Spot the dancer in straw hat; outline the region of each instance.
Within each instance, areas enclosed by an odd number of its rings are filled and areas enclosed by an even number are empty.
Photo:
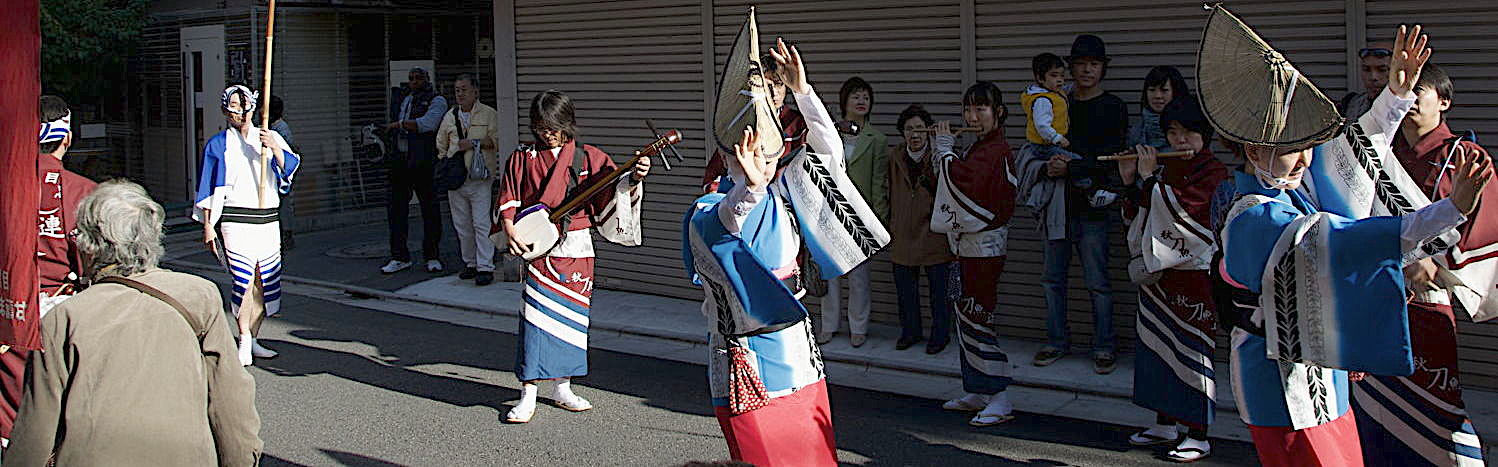
[[[1421,68],[1431,53],[1419,28],[1397,33],[1389,83],[1367,114],[1349,125],[1331,102],[1280,54],[1231,13],[1217,5],[1204,34],[1197,69],[1203,109],[1219,135],[1243,144],[1252,173],[1236,173],[1238,193],[1222,233],[1224,279],[1237,287],[1235,303],[1251,318],[1232,329],[1232,377],[1240,413],[1248,425],[1264,465],[1363,465],[1356,422],[1348,407],[1349,370],[1382,375],[1409,375],[1412,370],[1403,266],[1436,253],[1473,211],[1492,170],[1490,161],[1464,156],[1455,161],[1450,197],[1418,208],[1408,198],[1383,195],[1410,180],[1387,177],[1389,142],[1412,103]]]
[[[821,267],[824,277],[841,275],[867,260],[889,242],[888,234],[843,171],[843,146],[833,123],[807,79],[799,51],[779,41],[772,55],[779,69],[779,78],[788,86],[806,119],[807,145],[786,145],[768,98],[769,82],[757,60],[757,31],[752,12],[734,45],[720,83],[715,129],[720,145],[736,141],[725,161],[731,175],[718,192],[699,198],[685,220],[684,258],[689,274],[706,289],[703,310],[710,320],[709,378],[715,411],[733,458],[759,465],[831,466],[837,463],[824,372],[808,313],[799,300],[803,293],[796,253],[802,241]]]

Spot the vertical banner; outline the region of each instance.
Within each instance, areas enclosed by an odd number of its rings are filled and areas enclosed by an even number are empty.
[[[39,20],[39,0],[5,0],[0,8],[0,62],[0,179],[5,180],[0,185],[0,344],[16,347],[10,351],[25,351],[40,347],[37,258],[39,186],[37,175],[38,131],[37,105],[40,94],[39,49],[41,43]]]

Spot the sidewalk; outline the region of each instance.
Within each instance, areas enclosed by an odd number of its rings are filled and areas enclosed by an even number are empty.
[[[453,322],[461,319],[430,308],[444,308],[503,317],[513,333],[513,319],[520,315],[520,283],[498,282],[482,288],[455,276],[462,262],[444,250],[445,276],[413,269],[386,276],[376,270],[385,261],[381,258],[357,258],[384,251],[383,224],[379,230],[357,227],[297,235],[297,249],[284,254],[286,271],[282,281],[290,286],[305,286],[337,291],[343,294],[394,302],[378,308],[403,314]],[[1015,386],[1008,391],[1017,410],[1141,427],[1153,421],[1153,414],[1131,403],[1133,354],[1120,355],[1117,369],[1110,375],[1096,375],[1084,353],[1075,353],[1047,368],[1032,367],[1030,358],[1042,343],[1002,338],[1003,349],[1010,355]],[[612,290],[595,290],[590,338],[594,347],[703,365],[706,358],[706,319],[700,312],[699,302]],[[898,327],[873,323],[865,346],[852,349],[844,332],[822,348],[830,383],[942,400],[962,395],[957,339],[940,354],[926,355],[922,344],[901,352],[893,349]],[[1219,364],[1217,390],[1218,412],[1211,436],[1250,442],[1246,427],[1237,416],[1227,365]],[[215,261],[185,234],[169,239],[168,267],[205,274],[216,273]],[[1478,427],[1491,426],[1483,422],[1498,423],[1498,393],[1470,390],[1464,392],[1470,416]]]

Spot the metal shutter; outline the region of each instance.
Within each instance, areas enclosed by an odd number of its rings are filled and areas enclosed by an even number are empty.
[[[1432,62],[1442,66],[1450,75],[1455,87],[1453,108],[1448,113],[1448,124],[1455,132],[1470,129],[1478,133],[1479,142],[1491,153],[1498,150],[1498,98],[1498,82],[1492,79],[1498,72],[1498,55],[1493,50],[1492,24],[1498,23],[1498,5],[1490,2],[1469,3],[1458,9],[1441,8],[1429,2],[1406,0],[1368,0],[1366,4],[1366,38],[1391,40],[1399,24],[1422,24],[1431,36]],[[1464,318],[1458,318],[1460,366],[1464,387],[1498,388],[1498,332],[1498,322],[1475,324]],[[1361,48],[1361,44],[1354,44],[1353,48]]]
[[[285,8],[277,10],[275,52],[271,91],[285,102],[285,119],[290,126],[294,143],[303,159],[292,194],[298,225],[317,216],[338,211],[339,199],[357,195],[341,183],[342,174],[336,170],[335,161],[350,159],[352,150],[347,138],[349,134],[350,106],[324,104],[349,102],[349,83],[348,60],[340,14],[324,11]],[[265,11],[256,9],[256,49],[251,86],[257,89],[263,88]],[[260,124],[258,113],[255,123]]]
[[[679,149],[689,160],[668,173],[657,159],[651,177],[646,183],[642,218],[644,243],[641,247],[625,248],[598,239],[597,284],[602,287],[691,299],[700,297],[699,289],[684,278],[680,248],[680,223],[685,209],[699,193],[698,181],[705,158],[703,132],[703,35],[701,2],[686,0],[563,2],[524,0],[514,2],[516,69],[518,95],[516,108],[499,110],[518,112],[520,141],[532,141],[528,128],[529,101],[539,92],[554,88],[566,93],[575,101],[580,140],[612,154],[616,162],[652,140],[643,120],[652,118],[660,129],[680,129],[685,139]]]
[[[1105,40],[1111,60],[1103,87],[1129,104],[1131,117],[1137,119],[1143,77],[1153,65],[1172,65],[1180,69],[1194,88],[1195,56],[1207,15],[1199,1],[1122,0],[1101,8],[1054,0],[1028,1],[978,0],[976,8],[977,79],[995,81],[1003,90],[1011,115],[1005,126],[1016,149],[1024,144],[1025,112],[1018,103],[1019,93],[1033,81],[1030,65],[1032,56],[1046,51],[1065,57],[1076,34],[1095,34]],[[1232,10],[1280,49],[1329,96],[1340,96],[1346,88],[1344,2],[1332,0],[1294,2],[1263,2],[1235,4]],[[1005,314],[1003,332],[1010,336],[1044,340],[1046,333],[1044,292],[1040,285],[1043,268],[1043,243],[1034,230],[1034,219],[1028,211],[1020,208],[1011,231],[1008,266],[1000,285],[1000,312]],[[1137,290],[1128,282],[1125,269],[1129,255],[1122,240],[1124,225],[1120,220],[1112,225],[1110,275],[1113,279],[1115,329],[1122,349],[1132,345]],[[1093,336],[1091,305],[1076,258],[1069,274],[1068,314],[1074,347],[1087,348]]]

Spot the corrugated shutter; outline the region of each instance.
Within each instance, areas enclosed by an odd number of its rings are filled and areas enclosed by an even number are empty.
[[[1024,144],[1025,112],[1018,103],[1019,93],[1033,81],[1030,65],[1032,56],[1046,51],[1065,57],[1076,34],[1096,34],[1106,42],[1111,61],[1103,87],[1130,104],[1131,118],[1137,119],[1143,77],[1153,65],[1174,65],[1194,84],[1195,55],[1207,16],[1199,1],[1122,0],[1101,8],[1054,0],[1020,2],[993,0],[978,0],[976,7],[977,63],[978,79],[994,81],[1003,89],[1012,116],[1006,121],[1007,132],[1016,148]],[[1337,0],[1235,3],[1232,10],[1281,50],[1329,96],[1340,96],[1346,88],[1344,2]],[[1043,243],[1033,229],[1033,216],[1021,208],[1011,231],[1009,260],[1000,287],[1001,313],[1005,313],[1003,332],[1011,336],[1045,339],[1045,303],[1041,280],[1043,269]],[[1125,270],[1128,254],[1122,240],[1123,222],[1113,222],[1109,269],[1114,291],[1114,323],[1121,347],[1131,346],[1136,304],[1135,288],[1128,282]],[[1068,313],[1074,346],[1086,349],[1093,335],[1091,303],[1076,259],[1069,275]]]
[[[681,129],[685,138],[679,150],[690,160],[667,173],[658,161],[647,185],[643,216],[644,245],[628,249],[596,240],[599,258],[597,275],[600,286],[684,298],[700,297],[699,289],[684,278],[680,248],[680,225],[683,212],[700,190],[697,183],[704,163],[702,33],[701,1],[681,0],[564,2],[528,0],[515,2],[515,49],[517,61],[518,107],[510,110],[519,113],[521,141],[530,141],[528,110],[531,97],[551,87],[567,93],[576,103],[580,139],[615,156],[615,162],[652,140],[643,120],[652,118],[659,128]]]
[[[332,12],[287,9],[277,11],[276,26],[275,59],[273,64],[272,93],[282,98],[285,103],[285,119],[291,128],[295,145],[303,158],[293,193],[295,210],[298,215],[310,217],[339,210],[341,198],[357,194],[345,186],[336,162],[351,158],[349,106],[323,104],[348,102],[348,60],[339,15]],[[252,86],[259,90],[263,85],[264,43],[257,44]],[[262,42],[266,16],[263,10],[257,12],[255,37]]]
[[[1459,8],[1440,8],[1428,2],[1408,0],[1369,0],[1366,4],[1366,36],[1370,41],[1378,39],[1391,40],[1399,24],[1422,24],[1431,38],[1432,62],[1446,69],[1455,86],[1453,107],[1448,113],[1448,124],[1454,131],[1475,130],[1481,143],[1491,153],[1498,150],[1498,98],[1498,82],[1493,79],[1498,73],[1498,56],[1493,49],[1494,42],[1492,26],[1498,23],[1498,4],[1487,2],[1466,3]],[[1498,322],[1475,324],[1464,318],[1458,318],[1460,367],[1463,386],[1493,388],[1498,386],[1498,342]]]
[[[952,0],[896,1],[863,1],[841,0],[812,2],[800,1],[716,2],[714,13],[715,69],[721,69],[734,37],[745,20],[750,4],[758,7],[758,24],[764,53],[781,36],[797,46],[807,64],[808,78],[834,119],[842,118],[838,93],[844,81],[856,75],[869,82],[875,93],[870,123],[887,136],[890,145],[902,144],[895,123],[899,113],[912,103],[920,103],[939,120],[961,121],[959,101],[962,93],[960,1]],[[871,286],[874,320],[889,323],[897,322],[897,302],[889,254],[880,254],[872,263]],[[809,306],[819,309],[820,299],[803,300]]]

